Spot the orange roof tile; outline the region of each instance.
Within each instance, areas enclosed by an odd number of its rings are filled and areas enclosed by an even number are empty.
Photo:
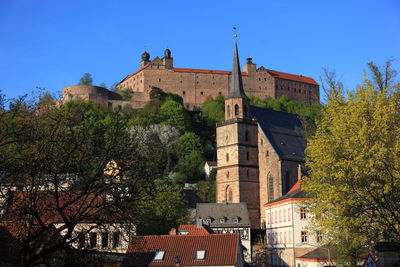
[[[232,73],[232,71],[213,70],[200,69],[184,68],[174,68],[174,71],[177,72],[182,72],[197,73],[201,73],[218,74],[228,74],[228,75]],[[245,72],[242,72],[242,76],[246,76],[249,75]]]
[[[148,67],[150,64],[151,63],[148,63],[133,73],[125,77],[120,83],[124,82],[124,81],[133,76],[137,73]]]
[[[179,225],[178,230],[179,232],[184,231],[184,232],[188,231],[188,234],[186,235],[206,235],[211,234],[214,232],[210,229],[208,229],[204,226],[202,226],[199,228],[198,229],[196,225]]]
[[[147,236],[135,236],[130,244],[125,257],[121,266],[174,266],[174,259],[177,255],[181,261],[181,266],[228,265],[235,265],[237,260],[239,237],[238,233],[232,234],[218,234],[194,236],[182,235]],[[204,260],[196,260],[195,255],[197,250],[206,250]],[[162,260],[154,261],[155,251],[166,251]]]
[[[318,83],[316,83],[314,79],[300,75],[296,75],[287,73],[270,70],[267,69],[267,72],[272,76],[278,78],[296,81],[299,82],[311,84],[316,85],[318,85]]]

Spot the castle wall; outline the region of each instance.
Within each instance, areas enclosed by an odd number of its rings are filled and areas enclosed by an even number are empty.
[[[203,70],[176,68],[172,68],[172,61],[169,61],[166,69],[165,60],[157,57],[145,67],[141,69],[123,81],[118,85],[118,89],[130,88],[134,92],[140,92],[144,93],[145,99],[136,100],[142,103],[149,100],[149,92],[153,86],[160,88],[164,91],[180,95],[183,99],[185,105],[191,108],[200,106],[208,96],[216,97],[221,94],[227,97],[230,84],[231,76],[231,72],[227,71]],[[264,99],[267,97],[278,98],[283,95],[287,95],[294,100],[303,103],[312,103],[319,102],[319,89],[318,85],[283,79],[271,76],[266,69],[262,67],[256,70],[256,65],[251,62],[243,66],[242,80],[244,89],[247,95],[252,95]],[[134,96],[133,101],[136,101]]]

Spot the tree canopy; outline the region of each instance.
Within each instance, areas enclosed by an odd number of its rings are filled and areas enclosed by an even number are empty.
[[[84,73],[79,82],[79,85],[92,85],[93,81],[92,77],[90,73]]]
[[[304,179],[303,188],[313,197],[308,204],[311,213],[315,215],[314,220],[315,228],[322,227],[329,236],[329,240],[335,244],[355,262],[358,252],[373,242],[398,240],[400,233],[400,128],[400,104],[399,83],[395,84],[388,82],[386,87],[369,79],[365,76],[363,85],[356,88],[354,92],[343,93],[341,87],[335,87],[336,92],[332,93],[326,107],[322,111],[322,119],[318,121],[315,136],[310,139],[306,152],[307,165],[310,169],[308,177]]]

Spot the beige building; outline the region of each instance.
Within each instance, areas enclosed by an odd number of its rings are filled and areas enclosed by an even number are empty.
[[[130,89],[134,92],[132,100],[133,107],[142,107],[146,101],[150,100],[149,93],[153,86],[160,88],[167,92],[173,93],[182,96],[184,102],[187,107],[191,108],[195,106],[199,107],[205,100],[209,96],[215,97],[221,94],[227,97],[231,79],[231,71],[210,70],[187,68],[175,68],[173,64],[173,60],[170,49],[166,49],[163,58],[157,57],[150,61],[150,55],[146,51],[142,55],[142,59],[139,69],[126,77],[117,86],[118,90]],[[247,58],[247,61],[242,70],[243,87],[246,94],[256,96],[262,99],[267,97],[278,98],[285,94],[295,101],[303,103],[312,103],[319,102],[319,86],[313,79],[308,77],[280,72],[267,69],[262,66],[258,68],[252,61],[252,58]]]
[[[286,194],[299,179],[304,161],[304,150],[306,146],[306,141],[298,130],[302,125],[298,115],[250,106],[250,102],[246,95],[238,57],[237,47],[236,45],[232,75],[229,92],[225,101],[225,121],[217,124],[217,159],[218,163],[216,199],[218,203],[229,202],[235,203],[246,202],[251,220],[252,228],[258,229],[265,226],[264,204]],[[316,95],[315,100],[319,99]]]

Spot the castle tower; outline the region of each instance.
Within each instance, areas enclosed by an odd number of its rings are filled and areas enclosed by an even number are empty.
[[[217,203],[228,202],[237,203],[246,202],[249,212],[252,228],[260,228],[259,188],[258,167],[257,128],[257,123],[250,116],[250,102],[244,92],[236,39],[235,45],[231,83],[228,95],[225,101],[225,122],[219,123],[216,130],[217,134],[217,153],[218,169],[216,181],[217,193]]]
[[[163,64],[164,65],[166,69],[173,69],[173,58],[171,56],[171,51],[167,48],[164,52],[164,56],[162,60]]]
[[[146,51],[141,55],[142,61],[140,63],[140,67],[142,67],[146,65],[146,64],[150,62],[150,54]]]

